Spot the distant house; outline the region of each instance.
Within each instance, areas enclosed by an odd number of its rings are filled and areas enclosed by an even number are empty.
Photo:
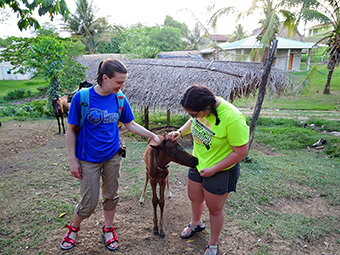
[[[308,36],[312,36],[321,35],[325,33],[329,32],[333,29],[333,25],[331,24],[321,24],[313,26],[309,28],[308,29]]]
[[[209,40],[212,42],[221,43],[227,42],[229,39],[230,38],[226,35],[216,34],[212,34],[209,36]]]
[[[310,50],[315,46],[311,43],[307,43],[280,37],[277,37],[278,43],[276,55],[276,59],[274,65],[284,71],[295,71],[300,70],[301,58],[301,54],[306,50]],[[259,41],[256,40],[256,36],[250,36],[250,37],[231,43],[222,43],[218,45],[220,49],[226,53],[228,53],[223,56],[220,52],[220,60],[224,60],[228,61],[235,60],[236,56],[240,56],[244,55],[245,57],[244,61],[248,62],[252,62],[252,57],[250,54],[252,49],[261,48],[262,46]],[[204,50],[201,54],[205,56]],[[310,61],[310,58],[307,60]],[[309,63],[306,65],[309,66]]]
[[[13,65],[10,64],[10,62],[0,62],[0,80],[27,80],[33,77],[33,73],[13,73],[16,71],[12,70],[13,66]],[[0,50],[0,51],[4,49],[0,49]]]

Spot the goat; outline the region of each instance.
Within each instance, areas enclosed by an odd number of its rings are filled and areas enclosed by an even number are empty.
[[[168,176],[169,172],[168,163],[172,161],[181,164],[181,165],[195,167],[198,163],[198,159],[184,150],[182,146],[178,142],[169,140],[167,135],[159,136],[161,143],[158,145],[153,145],[149,138],[148,143],[146,149],[144,153],[144,160],[146,167],[146,180],[143,192],[139,201],[142,205],[144,202],[144,197],[149,179],[152,190],[152,201],[154,212],[154,216],[153,220],[154,226],[153,230],[155,235],[159,235],[158,223],[157,216],[157,204],[160,208],[160,237],[163,238],[165,237],[165,230],[163,222],[163,213],[165,202],[164,198],[165,188],[166,184],[169,190]],[[156,188],[158,183],[159,185],[159,198],[157,196]]]
[[[61,131],[60,120],[61,118],[62,129],[63,127],[63,133],[65,134],[64,118],[63,120],[64,115],[68,115],[70,104],[68,101],[67,96],[62,96],[64,97],[53,99],[52,100],[52,105],[54,114],[57,119],[59,131],[58,133],[60,136]]]

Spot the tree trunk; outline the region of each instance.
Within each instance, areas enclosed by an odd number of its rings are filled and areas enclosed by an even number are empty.
[[[326,83],[323,93],[324,94],[330,94],[330,84],[332,76],[334,69],[334,65],[331,65],[331,68],[329,69]]]
[[[266,92],[266,86],[271,69],[272,64],[274,60],[275,53],[277,46],[277,42],[279,42],[275,39],[271,45],[271,49],[265,63],[265,66],[260,86],[256,104],[251,122],[250,126],[249,145],[249,150],[250,148],[253,140],[255,129],[260,113],[263,102]]]
[[[86,36],[87,40],[88,50],[89,48],[89,54],[93,54],[93,49],[92,51],[90,36]]]
[[[312,48],[308,50],[308,55],[306,69],[308,72],[310,68],[310,63],[311,59]]]

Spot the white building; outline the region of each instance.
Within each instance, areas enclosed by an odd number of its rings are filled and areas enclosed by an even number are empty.
[[[33,77],[33,73],[23,73],[25,74],[18,73],[14,73],[14,70],[12,70],[13,67],[14,66],[9,63],[11,62],[0,62],[0,80],[27,80]],[[0,48],[0,52],[2,50],[4,50]]]
[[[274,65],[284,71],[296,71],[300,70],[301,59],[301,55],[308,50],[308,52],[310,57],[311,49],[317,47],[312,43],[308,43],[285,38],[280,37],[276,37],[278,42]],[[250,37],[237,41],[230,43],[224,43],[218,44],[218,48],[227,54],[222,54],[223,52],[219,54],[220,60],[233,61],[240,59],[240,57],[244,56],[243,61],[252,62],[251,50],[258,48],[263,48],[260,42],[256,40],[256,36],[250,36]],[[209,58],[208,53],[212,54],[213,52],[205,50],[201,51],[201,53],[205,59]],[[307,63],[307,69],[309,65],[310,58],[309,56]]]

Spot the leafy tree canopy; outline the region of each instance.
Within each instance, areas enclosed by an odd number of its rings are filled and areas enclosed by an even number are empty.
[[[65,0],[38,0],[32,1],[20,0],[0,0],[0,7],[3,8],[7,6],[13,10],[13,12],[18,14],[19,18],[17,25],[20,31],[25,30],[29,27],[33,27],[35,30],[41,27],[37,19],[33,17],[33,12],[37,10],[40,17],[48,13],[51,21],[53,21],[55,15],[60,14],[67,20],[68,19],[69,11],[67,6]]]
[[[85,69],[78,63],[74,59],[74,57],[81,54],[83,50],[82,44],[73,39],[48,36],[39,36],[34,38],[15,38],[12,44],[5,49],[1,53],[0,61],[9,61],[14,67],[15,73],[22,72],[38,72],[42,74],[45,79],[49,81],[49,87],[48,94],[50,99],[58,97],[64,83],[64,89],[70,85],[65,82],[69,80],[74,82],[74,76],[82,80],[85,76]],[[69,73],[70,69],[74,72]],[[79,85],[79,81],[75,84]]]
[[[190,32],[186,24],[185,23],[181,23],[177,21],[170,16],[166,16],[163,26],[165,27],[167,27],[165,26],[179,29],[183,38],[187,38]]]

